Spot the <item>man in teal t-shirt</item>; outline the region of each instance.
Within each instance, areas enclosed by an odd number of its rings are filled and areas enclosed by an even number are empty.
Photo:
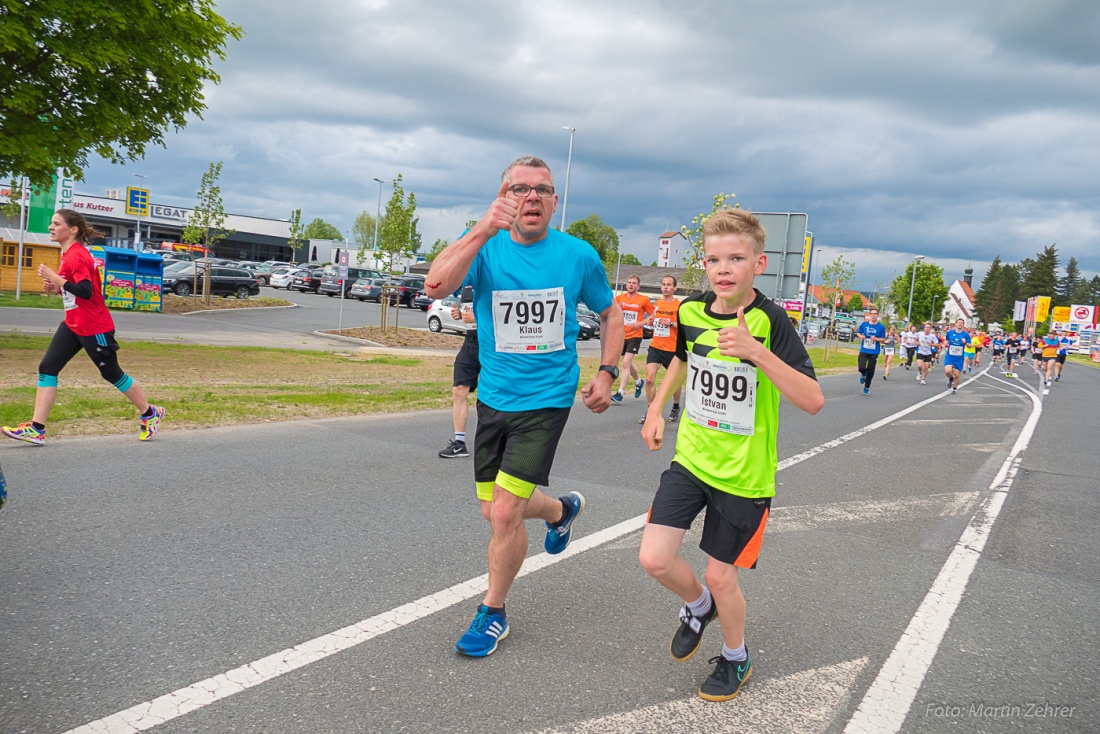
[[[544,548],[550,554],[562,553],[570,542],[573,523],[584,509],[584,496],[574,491],[553,500],[535,487],[547,486],[556,448],[574,402],[580,375],[575,343],[580,329],[575,315],[580,300],[600,315],[602,364],[596,376],[580,390],[585,406],[598,414],[608,408],[623,341],[623,321],[598,254],[588,243],[549,228],[557,201],[552,174],[546,162],[529,155],[512,162],[505,171],[496,198],[476,224],[436,257],[425,283],[427,295],[440,299],[462,285],[474,287],[473,309],[478,324],[480,368],[474,459],[475,482],[483,516],[490,522],[488,590],[467,632],[457,641],[456,653],[474,657],[487,657],[510,632],[505,611],[505,597],[522,564],[528,545],[524,520],[540,518],[548,525]]]

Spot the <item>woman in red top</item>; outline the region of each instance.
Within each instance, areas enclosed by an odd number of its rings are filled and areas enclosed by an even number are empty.
[[[0,434],[36,445],[44,444],[46,422],[56,398],[59,373],[81,349],[85,350],[104,378],[118,389],[135,405],[141,416],[140,441],[148,440],[156,433],[165,409],[149,404],[139,383],[122,371],[117,360],[118,344],[114,337],[115,325],[102,297],[100,279],[94,260],[81,241],[103,234],[90,227],[79,212],[61,208],[52,218],[49,229],[51,241],[58,242],[62,248],[61,262],[57,273],[44,264],[40,264],[37,271],[47,293],[57,293],[62,296],[65,312],[64,321],[58,328],[40,364],[33,420],[14,427],[0,427]]]

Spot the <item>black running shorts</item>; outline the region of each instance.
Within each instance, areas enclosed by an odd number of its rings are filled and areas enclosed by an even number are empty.
[[[674,461],[662,476],[647,519],[649,523],[687,530],[700,512],[706,509],[700,548],[709,556],[721,562],[744,568],[755,568],[761,546],[762,536],[770,510],[771,498],[753,499],[730,494],[710,487]]]

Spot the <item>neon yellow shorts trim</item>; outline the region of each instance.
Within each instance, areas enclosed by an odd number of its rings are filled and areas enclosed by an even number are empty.
[[[498,485],[510,493],[524,499],[530,499],[537,484],[516,478],[500,470],[494,482],[476,482],[477,498],[483,501],[493,501],[494,486]]]

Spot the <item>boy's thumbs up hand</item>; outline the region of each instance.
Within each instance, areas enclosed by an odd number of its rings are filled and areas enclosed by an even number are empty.
[[[724,328],[719,332],[717,341],[720,353],[724,356],[753,361],[755,355],[759,349],[763,349],[763,345],[755,339],[747,327],[744,316],[744,307],[740,307],[737,312],[738,319],[735,325]]]

